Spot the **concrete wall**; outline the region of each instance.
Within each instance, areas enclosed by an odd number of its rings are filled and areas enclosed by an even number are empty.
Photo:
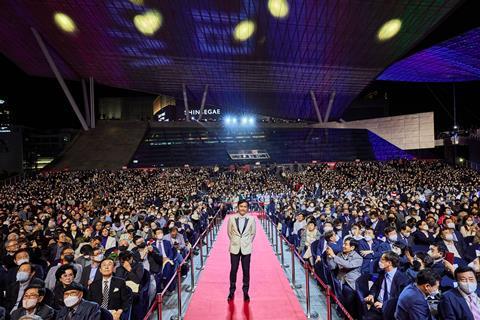
[[[389,117],[370,119],[339,123],[331,123],[323,124],[323,127],[348,128],[367,129],[371,131],[389,142],[403,150],[426,149],[435,147],[434,127],[434,112],[421,113]]]

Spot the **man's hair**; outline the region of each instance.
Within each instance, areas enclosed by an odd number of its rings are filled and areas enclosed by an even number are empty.
[[[118,258],[121,263],[127,261],[128,261],[133,257],[132,253],[128,251],[124,251],[119,254]]]
[[[472,272],[475,276],[475,270],[474,272],[473,268],[466,266],[460,266],[456,268],[454,274],[455,279],[458,280],[458,275],[464,273],[468,272]]]
[[[73,250],[73,247],[70,245],[64,245],[66,246],[62,247],[61,254],[63,255],[66,250],[71,250],[69,249]]]
[[[345,241],[345,242],[348,241],[350,246],[353,247],[355,247],[355,250],[357,250],[359,246],[359,242],[356,240],[352,238],[347,238]]]
[[[431,269],[426,268],[418,272],[417,276],[416,277],[416,281],[415,281],[417,285],[421,285],[428,284],[432,286],[436,285],[437,281],[439,282],[441,279],[440,275],[439,275],[434,271]]]
[[[392,227],[389,226],[385,228],[384,231],[384,235],[386,235],[393,231],[396,231],[396,229]]]
[[[46,288],[40,283],[30,283],[26,288],[24,292],[25,292],[30,289],[37,289],[38,291],[39,296],[45,296],[46,294]]]
[[[324,239],[328,241],[331,237],[335,235],[335,232],[332,230],[325,232],[324,237]]]
[[[22,250],[22,248],[18,250],[14,253],[14,258],[16,258],[16,257],[19,253],[26,252],[30,257],[30,254],[28,250],[29,249],[23,248]]]
[[[392,265],[395,269],[399,264],[399,257],[395,252],[391,251],[387,251],[383,253],[383,258],[387,261],[391,262]]]
[[[430,246],[433,246],[437,248],[438,252],[442,254],[442,256],[445,256],[446,252],[448,252],[448,250],[446,246],[445,245],[445,244],[438,242],[434,243]]]
[[[249,207],[249,202],[245,199],[241,199],[243,200],[239,200],[237,203],[237,206],[239,206],[244,203],[248,205],[246,206]]]

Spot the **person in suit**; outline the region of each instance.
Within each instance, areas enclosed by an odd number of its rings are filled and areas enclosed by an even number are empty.
[[[132,301],[132,291],[125,285],[125,280],[113,276],[114,262],[111,258],[105,258],[100,265],[100,271],[102,275],[102,278],[93,282],[90,286],[87,300],[95,302],[105,309],[109,310],[115,320],[124,319],[128,319],[128,310]]]
[[[389,301],[396,301],[396,300],[402,291],[410,282],[407,276],[398,269],[400,261],[399,255],[391,251],[383,253],[379,262],[379,268],[382,270],[379,276],[370,289],[369,295],[365,298],[365,302],[373,306],[369,310],[369,319],[393,318],[395,308],[395,304],[389,303]]]
[[[421,220],[416,223],[416,231],[412,234],[413,240],[413,245],[414,245],[416,249],[415,251],[427,251],[429,246],[435,242],[435,238],[431,232],[429,232],[429,227],[427,223],[423,220]]]
[[[84,288],[88,288],[93,281],[101,279],[101,275],[99,266],[101,261],[104,259],[103,249],[97,248],[91,252],[93,253],[90,258],[91,263],[85,267],[85,268],[82,272],[80,283]]]
[[[22,298],[27,287],[32,284],[36,284],[43,285],[44,283],[42,280],[35,277],[35,272],[31,263],[25,262],[20,265],[17,272],[16,277],[16,281],[10,284],[6,291],[7,293],[4,299],[2,304],[5,308],[8,313],[20,307],[22,302]]]
[[[377,211],[372,209],[369,213],[369,220],[367,224],[367,225],[373,229],[376,236],[380,236],[383,235],[384,230],[386,226],[385,221],[379,219],[379,215]]]
[[[362,273],[373,273],[374,269],[374,263],[378,260],[381,255],[380,248],[383,242],[375,238],[375,234],[373,228],[367,227],[364,233],[364,239],[359,241],[359,253],[363,258],[362,269],[361,267]]]
[[[52,306],[55,309],[59,309],[64,306],[63,297],[65,288],[73,282],[76,275],[76,270],[74,266],[70,264],[66,264],[59,267],[56,272],[55,276],[57,281],[53,291],[54,296],[54,300]]]
[[[440,276],[430,269],[424,269],[418,272],[415,283],[409,284],[402,292],[399,296],[395,312],[395,320],[431,320],[432,318],[428,303],[426,299],[427,297],[437,295],[440,282]]]
[[[61,266],[67,264],[71,264],[75,267],[76,271],[76,275],[74,281],[76,282],[80,282],[82,274],[82,268],[80,264],[74,262],[74,251],[72,247],[67,245],[63,247],[60,256],[60,263],[51,267],[47,274],[45,281],[46,287],[51,290],[53,290],[56,284],[57,280],[55,276],[57,269]]]
[[[251,300],[248,294],[250,275],[250,263],[252,248],[252,243],[256,233],[256,223],[254,218],[247,216],[249,204],[247,200],[240,200],[237,204],[237,208],[238,212],[230,217],[227,228],[228,236],[230,240],[229,250],[231,263],[230,276],[230,283],[229,294],[226,300],[230,301],[233,299],[236,288],[236,283],[237,273],[240,261],[241,261],[243,274],[243,292],[245,301]]]
[[[22,301],[22,305],[10,314],[10,320],[18,320],[24,316],[29,315],[36,315],[40,317],[45,320],[51,320],[55,319],[55,313],[54,309],[43,303],[46,294],[46,290],[43,286],[43,284],[31,283],[26,289],[23,295]]]
[[[101,313],[99,305],[97,303],[89,301],[83,299],[84,293],[84,287],[77,283],[73,282],[65,288],[64,295],[64,304],[65,306],[60,309],[56,317],[56,320],[101,320]]]
[[[477,288],[477,281],[474,270],[469,267],[460,267],[455,270],[455,278],[459,287],[450,290],[443,294],[438,306],[439,316],[439,320],[453,320],[457,319],[470,320],[480,319],[480,299],[476,292]]]

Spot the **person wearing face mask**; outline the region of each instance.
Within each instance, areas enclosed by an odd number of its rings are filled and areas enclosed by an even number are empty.
[[[398,255],[392,251],[388,251],[383,253],[379,261],[378,266],[381,271],[379,276],[370,289],[369,294],[364,300],[367,304],[373,305],[373,307],[369,309],[369,319],[386,319],[393,318],[395,309],[395,299],[399,296],[402,291],[410,282],[407,276],[398,269],[400,265],[400,259]]]
[[[380,249],[383,242],[375,238],[374,230],[368,226],[364,232],[364,238],[359,241],[359,253],[363,258],[362,269],[362,273],[373,273],[375,266],[374,261],[380,257],[381,253]]]
[[[427,297],[436,295],[438,292],[439,284],[441,277],[431,269],[425,269],[420,271],[417,275],[415,282],[406,286],[399,296],[394,316],[394,320],[431,320],[432,318],[427,300]]]
[[[400,227],[400,232],[398,235],[398,240],[405,243],[407,246],[411,246],[413,242],[412,240],[411,233],[412,232],[410,227],[409,225],[404,223]]]
[[[386,241],[382,243],[379,249],[379,251],[383,253],[384,252],[393,250],[392,249],[392,245],[399,240],[397,232],[395,228],[391,227],[386,227],[384,231],[384,236],[386,237]]]
[[[62,251],[60,258],[59,264],[52,266],[49,270],[45,279],[45,284],[48,289],[53,290],[56,284],[57,280],[55,276],[57,269],[62,266],[70,264],[74,266],[76,270],[76,275],[74,281],[76,282],[80,282],[83,268],[80,264],[74,262],[74,250],[69,246],[65,246]]]
[[[96,280],[101,279],[101,274],[99,268],[100,263],[104,258],[103,249],[98,248],[94,250],[93,249],[90,257],[91,263],[83,269],[81,278],[80,283],[84,288],[88,288],[92,282]]]
[[[19,266],[16,276],[16,281],[10,284],[6,291],[7,293],[4,300],[3,305],[8,313],[22,306],[22,300],[24,293],[26,289],[29,285],[33,284],[44,285],[43,281],[35,277],[35,272],[31,263],[26,262]]]
[[[367,226],[371,227],[374,230],[375,236],[379,236],[383,233],[386,226],[384,221],[379,219],[378,211],[374,210],[370,210],[369,215],[370,218],[367,222]]]
[[[417,229],[412,235],[413,239],[414,249],[415,252],[420,251],[427,251],[430,245],[434,243],[435,239],[433,233],[429,232],[429,228],[426,222],[421,220],[416,223],[416,229]]]
[[[463,220],[463,224],[461,228],[459,229],[464,238],[473,237],[477,234],[476,233],[478,226],[475,224],[473,216],[467,215]]]
[[[30,254],[28,250],[26,249],[20,249],[13,255],[15,266],[15,267],[10,268],[7,273],[6,278],[5,280],[7,285],[16,281],[16,276],[18,269],[19,266],[24,263],[29,263],[30,261]],[[36,264],[32,264],[33,267],[35,272],[36,277],[42,279],[44,276],[44,270],[41,266]]]
[[[456,319],[473,320],[480,319],[480,299],[477,293],[477,281],[474,270],[469,267],[458,267],[455,271],[455,278],[459,287],[449,290],[443,294],[438,306],[439,316],[439,320],[448,319]]]
[[[70,264],[66,264],[59,267],[55,273],[55,277],[57,281],[53,290],[54,297],[54,301],[52,307],[57,310],[64,306],[63,297],[64,292],[66,287],[73,282],[77,272],[75,268]]]
[[[450,252],[454,254],[455,263],[463,263],[464,265],[464,261],[462,261],[464,254],[463,248],[458,242],[454,241],[453,233],[451,229],[445,228],[441,230],[440,235],[441,242],[447,247],[448,252]]]
[[[63,299],[65,306],[60,309],[56,317],[56,320],[91,320],[89,319],[97,320],[101,320],[101,312],[100,307],[97,303],[89,301],[83,299],[84,293],[84,287],[77,283],[73,282],[65,288]]]
[[[25,290],[22,300],[22,306],[13,311],[10,316],[10,320],[18,320],[25,316],[32,315],[36,315],[40,317],[44,320],[51,320],[55,319],[55,310],[49,306],[43,303],[46,295],[46,290],[43,285],[37,284],[30,284]]]

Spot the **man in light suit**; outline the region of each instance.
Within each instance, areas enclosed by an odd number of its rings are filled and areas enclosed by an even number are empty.
[[[431,320],[432,318],[428,303],[426,299],[429,296],[437,295],[441,277],[434,271],[428,268],[420,271],[417,275],[415,283],[410,284],[403,290],[398,299],[395,314],[395,320]]]
[[[256,226],[255,219],[252,217],[247,215],[249,205],[247,200],[240,200],[237,205],[238,213],[229,218],[227,231],[230,240],[230,244],[229,248],[231,261],[230,280],[230,285],[229,294],[227,300],[232,301],[236,287],[236,277],[240,261],[242,262],[243,280],[243,285],[244,301],[249,301],[250,299],[248,293],[249,288],[250,262],[252,248],[252,244],[256,231]]]

